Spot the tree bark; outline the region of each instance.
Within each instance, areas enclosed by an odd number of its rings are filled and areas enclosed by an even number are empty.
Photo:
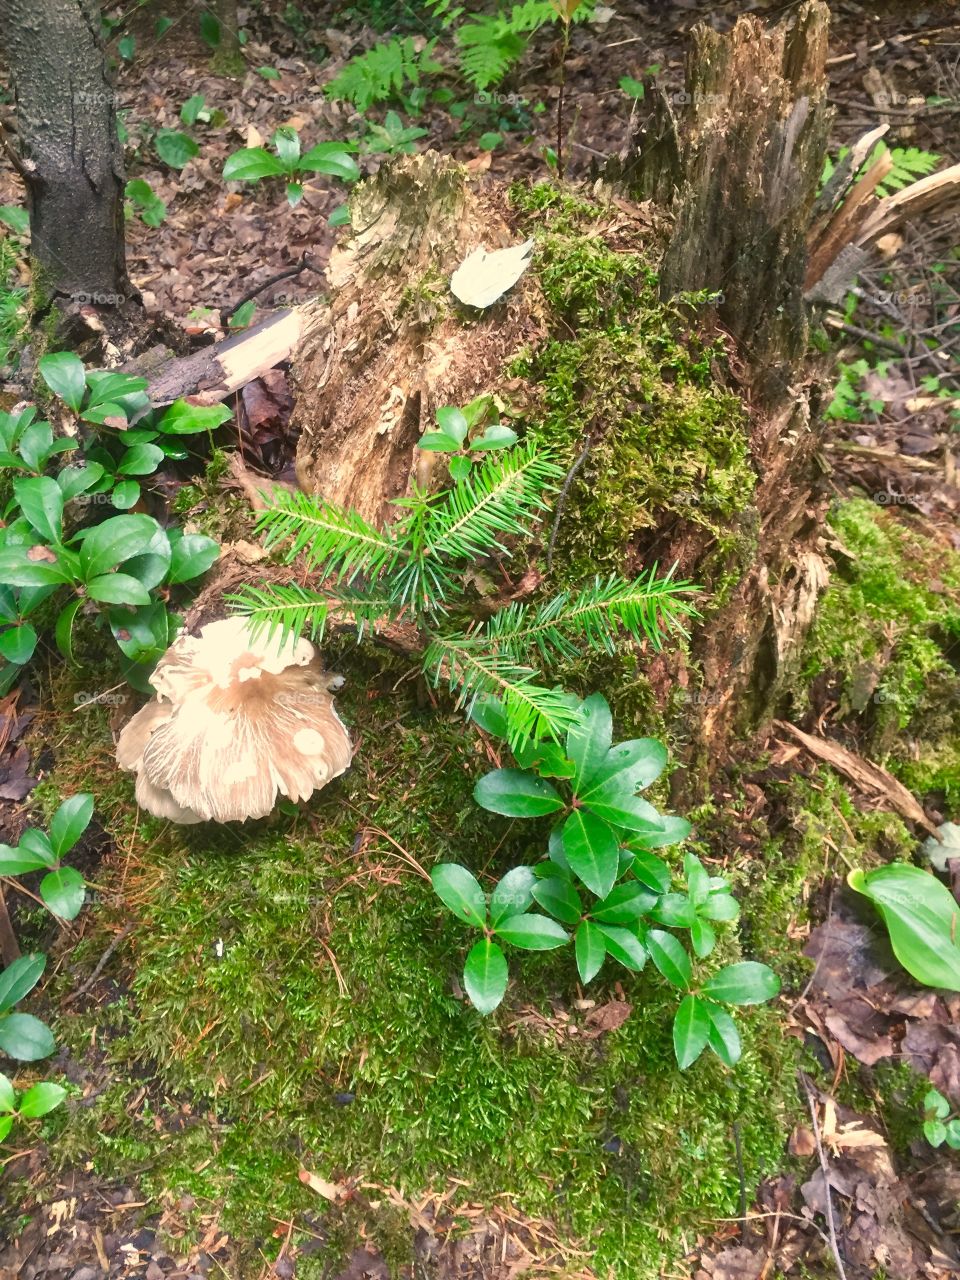
[[[94,0],[0,0],[0,11],[15,90],[20,147],[20,170],[26,182],[31,228],[31,249],[37,298],[41,311],[53,304],[119,309],[135,297],[125,266],[122,153],[117,134],[114,90],[107,77],[99,29],[99,7]]]

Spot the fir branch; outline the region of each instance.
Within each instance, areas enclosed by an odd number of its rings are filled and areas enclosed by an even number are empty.
[[[491,694],[501,702],[507,719],[509,745],[513,751],[520,745],[548,737],[560,742],[569,728],[579,720],[577,700],[560,689],[550,689],[536,683],[537,673],[530,667],[517,663],[505,654],[491,652],[472,635],[457,634],[435,637],[428,645],[423,656],[423,671],[436,687],[445,681],[450,689],[457,694],[457,707],[466,707],[468,716],[475,701],[481,694]]]
[[[349,582],[361,574],[373,577],[390,573],[409,553],[388,530],[377,530],[354,511],[343,509],[320,498],[276,488],[268,498],[269,505],[259,514],[257,531],[265,534],[264,545],[268,550],[282,542],[290,543],[283,552],[288,563],[303,553],[310,567],[324,576],[332,575]]]
[[[270,638],[279,630],[284,642],[291,637],[307,636],[318,643],[322,642],[328,621],[341,614],[349,618],[361,637],[368,627],[375,629],[384,621],[396,616],[397,610],[393,598],[382,592],[339,591],[335,594],[324,594],[294,585],[272,585],[261,588],[245,584],[237,593],[224,597],[236,611],[248,617],[255,637],[266,627]]]
[[[539,604],[514,602],[495,613],[475,634],[490,649],[523,661],[535,649],[546,663],[557,657],[575,657],[584,646],[611,654],[615,652],[618,631],[622,629],[638,641],[645,637],[659,651],[664,633],[672,631],[685,635],[683,619],[697,615],[697,610],[685,597],[693,589],[688,583],[672,581],[673,569],[663,578],[656,577],[656,566],[631,582],[612,573],[605,581],[599,577],[576,593],[564,591]]]

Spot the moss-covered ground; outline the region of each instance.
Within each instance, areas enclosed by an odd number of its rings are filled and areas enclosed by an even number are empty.
[[[99,899],[81,941],[44,993],[54,1009],[124,923],[133,926],[94,1002],[65,1007],[56,1028],[91,1096],[46,1121],[51,1161],[135,1183],[150,1205],[183,1203],[187,1230],[212,1212],[237,1244],[233,1275],[259,1275],[280,1222],[319,1224],[325,1247],[298,1265],[298,1277],[329,1276],[364,1232],[399,1271],[410,1255],[410,1225],[363,1183],[451,1193],[447,1208],[469,1201],[551,1219],[560,1237],[586,1252],[596,1273],[643,1279],[671,1270],[701,1235],[737,1213],[742,1188],[733,1132],[740,1133],[745,1188],[783,1167],[786,1135],[801,1111],[794,1082],[800,1042],[784,1034],[784,1011],[810,975],[801,951],[817,886],[847,865],[910,854],[910,833],[890,815],[864,812],[828,770],[766,781],[766,805],[750,820],[740,814],[748,778],[763,775],[763,760],[731,773],[729,796],[694,813],[696,852],[729,877],[744,909],[739,929],[725,928],[720,952],[769,961],[784,978],[785,1004],[743,1011],[744,1059],[733,1073],[711,1056],[680,1073],[670,1039],[675,996],[655,974],[604,973],[588,993],[598,1004],[615,995],[634,1006],[622,1027],[591,1039],[570,955],[513,954],[506,1002],[485,1020],[463,999],[457,979],[470,936],[438,903],[419,872],[444,859],[463,862],[488,884],[511,865],[543,856],[547,827],[482,813],[470,795],[476,778],[493,763],[488,744],[443,702],[423,695],[401,660],[350,647],[330,655],[348,679],[339,705],[360,746],[353,768],[297,815],[280,813],[247,828],[171,828],[136,813],[132,782],[114,768],[108,709],[73,701],[93,677],[60,668],[42,690],[56,766],[35,799],[50,810],[59,796],[90,788],[115,846],[96,874]],[[527,423],[570,461],[592,445],[556,538],[557,582],[632,564],[636,531],[675,518],[700,532],[700,561],[722,597],[750,548],[752,475],[743,408],[715,376],[720,347],[681,332],[703,298],[663,306],[641,258],[601,235],[596,208],[540,188],[514,194],[518,215],[541,240],[543,296],[558,325],[539,348],[518,354],[510,373],[539,390],[521,406]],[[955,645],[960,624],[958,558],[894,514],[855,500],[835,512],[836,568],[809,645],[792,712],[804,714],[825,678],[840,695],[841,711],[909,785],[955,809],[960,792],[957,769]],[[662,705],[656,709],[637,654],[569,663],[562,678],[582,694],[599,687],[611,698],[619,738],[671,731]],[[298,1179],[301,1167],[358,1193],[333,1206]],[[896,1074],[886,1083],[895,1115],[910,1117],[915,1083]],[[198,519],[218,519],[208,484],[183,497]]]

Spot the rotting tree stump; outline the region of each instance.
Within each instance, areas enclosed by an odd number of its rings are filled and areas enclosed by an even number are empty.
[[[723,350],[715,378],[742,408],[751,493],[724,530],[709,530],[652,487],[632,495],[643,517],[624,540],[622,568],[656,561],[701,584],[703,614],[687,650],[645,655],[643,670],[681,748],[687,799],[704,791],[714,764],[727,758],[731,744],[770,721],[793,674],[828,571],[818,549],[827,504],[819,462],[823,359],[809,350],[809,302],[846,248],[870,241],[865,227],[888,225],[911,200],[879,200],[858,181],[851,244],[836,235],[838,210],[823,207],[825,195],[844,195],[857,175],[851,170],[843,191],[817,194],[830,123],[826,98],[827,6],[811,0],[789,21],[772,28],[746,16],[725,36],[699,27],[688,59],[685,109],[678,118],[665,95],[656,92],[653,115],[630,152],[585,195],[612,211],[606,222],[612,249],[642,256],[658,271],[660,296],[668,302],[705,289],[717,295],[695,321]],[[430,458],[415,448],[437,409],[491,391],[535,407],[540,387],[519,388],[507,372],[512,357],[572,332],[570,322],[550,314],[537,264],[503,300],[482,313],[458,306],[448,291],[449,276],[475,246],[502,247],[526,234],[504,188],[430,152],[393,161],[353,192],[350,230],[330,262],[331,297],[277,316],[248,335],[192,359],[204,362],[196,384],[207,398],[221,398],[291,350],[298,429],[297,476],[302,487],[378,521],[391,518],[391,503],[423,479]],[[592,388],[590,440],[599,446],[569,487],[573,503],[596,484],[598,459],[622,429],[624,397],[604,403],[602,388]],[[168,398],[188,391],[195,374],[183,363],[156,376],[150,390]],[[714,547],[727,533],[737,555],[718,559]],[[677,687],[696,693],[677,717]],[[828,254],[820,246],[820,234],[834,236]],[[924,208],[938,193],[924,192]]]

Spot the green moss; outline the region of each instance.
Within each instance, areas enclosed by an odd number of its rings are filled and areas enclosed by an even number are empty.
[[[953,812],[960,803],[960,682],[954,665],[960,638],[960,555],[913,524],[902,512],[894,513],[862,498],[845,502],[830,517],[842,551],[838,551],[830,585],[823,598],[807,644],[795,698],[802,709],[812,682],[825,671],[835,688],[841,715],[859,715],[866,732],[866,748],[920,796],[932,795]]]
[[[214,448],[201,480],[196,483],[183,485],[178,491],[172,505],[173,512],[190,525],[190,530],[205,534],[221,542],[250,536],[251,516],[249,504],[240,494],[226,491],[220,482],[229,468],[229,456],[223,449]]]
[[[596,1266],[641,1277],[658,1275],[662,1260],[683,1253],[682,1228],[735,1211],[739,1192],[730,1126],[741,1123],[749,1183],[777,1164],[786,1126],[779,1080],[794,1069],[772,1009],[743,1011],[745,1058],[734,1074],[710,1059],[681,1074],[673,1058],[671,1028],[676,996],[656,974],[612,973],[590,990],[602,1002],[618,977],[635,1011],[621,1029],[596,1042],[525,1018],[530,1009],[549,1019],[558,1005],[571,1010],[578,989],[570,955],[511,955],[512,985],[504,1009],[484,1020],[453,993],[469,938],[399,853],[398,845],[425,865],[456,857],[491,879],[513,863],[542,856],[548,823],[510,823],[481,812],[471,799],[472,782],[488,763],[459,719],[426,714],[357,671],[343,713],[363,734],[364,748],[352,771],[294,820],[279,815],[247,829],[170,828],[146,819],[124,849],[125,896],[137,912],[132,990],[106,1020],[102,1009],[61,1019],[62,1039],[107,1057],[116,1081],[93,1105],[66,1115],[56,1150],[64,1164],[88,1159],[105,1175],[137,1168],[149,1199],[184,1193],[222,1206],[221,1226],[244,1239],[269,1234],[275,1217],[325,1210],[295,1176],[301,1164],[332,1180],[354,1176],[417,1193],[462,1178],[474,1203],[507,1194],[521,1213],[550,1215],[565,1234],[597,1250]],[[401,1252],[402,1240],[384,1219],[376,1227]],[[738,955],[735,931],[722,940],[725,959]],[[128,1107],[146,1084],[150,1109]]]
[[[523,411],[528,433],[543,440],[569,466],[589,442],[591,449],[571,488],[556,542],[557,577],[574,583],[599,570],[631,570],[646,529],[689,526],[700,549],[697,570],[718,607],[736,581],[756,539],[749,508],[756,481],[749,454],[748,422],[740,399],[717,379],[724,357],[719,344],[697,337],[693,320],[706,295],[688,295],[666,303],[659,298],[656,276],[642,253],[609,241],[601,205],[587,203],[547,184],[532,188],[513,187],[514,205],[523,212],[524,233],[537,237],[536,269],[548,308],[551,336],[534,350],[519,355],[509,370],[537,391]]]

